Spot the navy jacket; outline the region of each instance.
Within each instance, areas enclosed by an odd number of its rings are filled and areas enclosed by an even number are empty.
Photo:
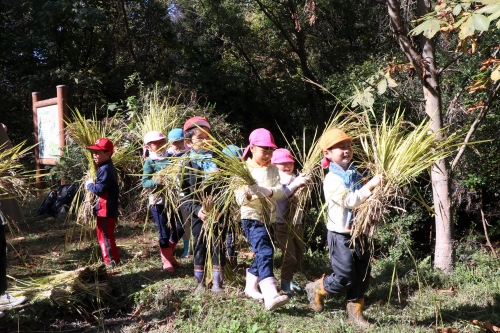
[[[100,217],[105,217],[114,218],[118,217],[118,206],[119,190],[117,173],[115,168],[111,159],[98,166],[96,178],[94,184],[89,184],[87,189],[98,196],[99,198],[98,202],[94,208],[94,214]]]

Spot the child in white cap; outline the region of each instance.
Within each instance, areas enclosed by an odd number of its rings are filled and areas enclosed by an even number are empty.
[[[149,197],[149,202],[154,220],[158,228],[160,251],[162,266],[166,273],[170,274],[175,272],[174,266],[178,266],[179,264],[173,255],[173,251],[177,243],[184,233],[178,211],[172,210],[168,213],[166,207],[165,198],[154,194]],[[143,188],[151,188],[155,189],[162,186],[160,182],[152,179],[154,174],[168,166],[170,162],[168,158],[167,147],[167,139],[161,132],[155,131],[147,133],[144,138],[145,149],[149,152],[149,156],[145,161],[143,171],[142,182]]]

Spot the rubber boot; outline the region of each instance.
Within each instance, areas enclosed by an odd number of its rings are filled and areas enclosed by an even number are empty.
[[[358,326],[365,328],[370,328],[374,326],[374,325],[370,323],[364,318],[363,314],[364,302],[364,298],[359,298],[358,300],[354,301],[350,301],[347,303],[347,307],[348,317],[349,321]]]
[[[292,291],[298,292],[302,291],[302,290],[292,279],[290,282],[290,287]]]
[[[281,283],[280,290],[288,294],[292,294],[293,292],[293,290],[291,288],[291,281],[286,281],[288,280],[281,279]]]
[[[175,243],[170,241],[169,244],[169,248],[173,249],[169,252],[170,257],[167,257],[174,267],[176,267],[180,266],[180,265],[175,258],[173,254],[173,252],[177,244],[177,242]]]
[[[168,258],[172,256],[172,248],[170,247],[168,248],[160,248],[161,252],[161,254],[162,266],[165,271],[167,274],[171,274],[175,272],[175,270],[172,264]]]
[[[329,293],[325,291],[323,282],[324,280],[324,275],[323,277],[313,282],[308,283],[306,286],[306,290],[309,302],[312,309],[317,312],[321,312],[324,307],[324,299]]]
[[[286,295],[279,295],[277,291],[277,283],[275,277],[270,277],[263,280],[259,283],[260,288],[264,297],[264,302],[266,310],[271,311],[289,302],[289,297]]]
[[[258,287],[259,279],[258,277],[250,273],[248,269],[246,271],[246,284],[244,292],[245,294],[246,295],[256,300],[261,302],[264,298],[263,294],[259,291]]]
[[[223,286],[224,270],[224,266],[213,265],[213,283],[212,290],[215,294],[219,294],[223,292]]]
[[[204,266],[196,265],[195,264],[194,270],[194,274],[197,284],[194,291],[196,295],[197,294],[202,293],[205,291],[204,278],[203,280],[204,274]]]
[[[183,252],[181,256],[181,258],[185,258],[188,254],[189,250],[189,239],[183,239],[184,249],[183,247]]]

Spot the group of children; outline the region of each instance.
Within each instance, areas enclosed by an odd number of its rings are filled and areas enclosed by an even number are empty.
[[[292,292],[302,290],[293,280],[293,274],[299,270],[304,251],[302,213],[298,205],[297,189],[308,184],[310,175],[294,175],[294,158],[288,149],[278,149],[272,134],[264,128],[258,128],[250,134],[249,143],[242,153],[231,147],[232,154],[242,159],[255,181],[255,185],[243,186],[235,192],[236,202],[240,209],[242,229],[255,255],[253,263],[246,271],[246,285],[244,291],[246,295],[264,304],[267,310],[272,310],[287,303]],[[183,156],[184,170],[179,176],[178,187],[181,205],[177,211],[166,211],[164,197],[151,195],[149,202],[152,214],[158,228],[160,251],[163,268],[167,273],[173,273],[178,264],[172,251],[184,233],[183,221],[189,221],[194,243],[194,274],[197,284],[196,291],[204,291],[207,259],[207,254],[211,255],[212,271],[212,292],[219,293],[223,291],[224,269],[226,262],[226,243],[219,241],[226,237],[227,228],[223,225],[224,216],[219,216],[220,223],[212,224],[210,231],[205,225],[208,215],[202,204],[204,198],[215,193],[218,189],[204,180],[219,169],[211,150],[211,125],[204,117],[192,117],[186,121],[182,129],[173,129],[166,138],[161,132],[149,132],[144,138],[144,146],[148,156],[145,161],[142,181],[143,187],[156,189],[162,186],[161,181],[155,181],[153,175],[173,162],[171,158]],[[352,219],[352,210],[366,200],[371,194],[371,190],[382,183],[383,176],[377,175],[363,185],[362,176],[352,166],[351,138],[339,129],[329,129],[320,139],[319,144],[324,156],[322,166],[329,171],[324,180],[324,193],[328,208],[327,212],[328,246],[333,273],[307,285],[306,289],[311,306],[316,311],[323,310],[323,301],[326,296],[347,290],[347,310],[351,321],[363,327],[371,326],[363,317],[364,294],[368,287],[370,272],[370,255],[363,237],[351,243]],[[106,139],[99,139],[94,145],[86,148],[92,151],[98,170],[95,182],[87,181],[86,188],[100,197],[95,211],[97,216],[97,232],[104,262],[109,265],[119,263],[113,231],[117,215],[118,186],[111,158],[113,151],[112,143]],[[274,225],[274,236],[283,254],[283,263],[281,269],[281,289],[285,294],[279,294],[273,271],[273,243],[268,227]]]

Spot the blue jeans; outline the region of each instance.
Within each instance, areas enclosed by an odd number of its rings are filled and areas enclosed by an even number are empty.
[[[248,270],[249,273],[258,277],[261,281],[270,277],[274,277],[273,268],[273,256],[274,252],[273,245],[265,225],[255,220],[249,220],[243,219],[242,222],[243,229],[246,237],[251,246],[252,250],[255,254],[253,265]]]
[[[177,243],[184,233],[184,230],[181,223],[179,218],[175,212],[171,212],[168,217],[164,205],[152,205],[151,209],[153,217],[158,229],[159,239],[160,248],[168,248],[170,240],[173,243]]]

